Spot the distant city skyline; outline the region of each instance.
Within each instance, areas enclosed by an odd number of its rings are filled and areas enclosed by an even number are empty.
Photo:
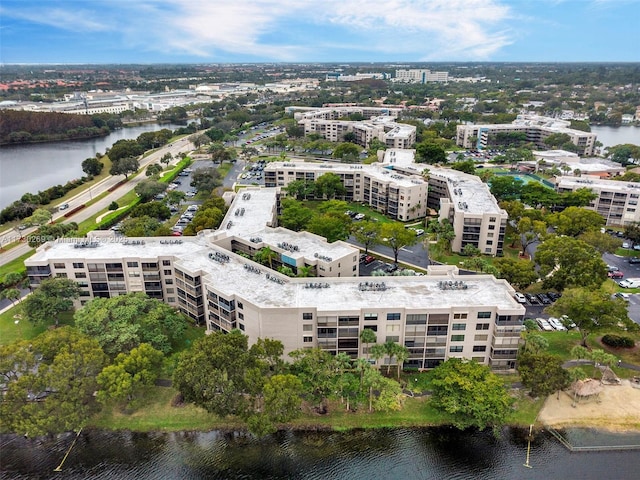
[[[478,61],[509,62],[640,62],[640,0],[373,0],[363,3],[359,0],[325,0],[321,2],[297,0],[133,0],[3,0],[0,6],[0,63],[146,63],[323,62],[451,62]]]

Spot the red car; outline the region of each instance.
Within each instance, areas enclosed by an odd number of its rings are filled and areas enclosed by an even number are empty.
[[[366,256],[365,260],[365,264],[369,264],[373,262],[375,259],[374,257],[369,255],[370,256]]]
[[[624,276],[624,274],[620,271],[615,271],[613,272],[609,272],[608,274],[609,278],[618,279],[623,278]]]

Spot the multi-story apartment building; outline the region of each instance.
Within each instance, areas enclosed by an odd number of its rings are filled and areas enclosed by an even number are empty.
[[[334,354],[342,352],[354,357],[366,354],[366,346],[359,341],[359,333],[366,327],[377,333],[377,342],[394,341],[406,346],[411,355],[405,364],[421,368],[430,368],[451,357],[469,358],[497,369],[514,369],[524,310],[513,298],[514,290],[506,282],[488,275],[458,276],[454,266],[427,276],[403,277],[370,277],[290,278],[214,244],[210,232],[201,232],[197,237],[126,239],[116,237],[92,239],[63,239],[40,246],[35,255],[26,261],[28,275],[33,285],[48,277],[66,277],[78,282],[82,290],[81,301],[133,292],[143,292],[168,303],[206,326],[207,331],[241,329],[253,344],[258,338],[274,338],[283,342],[286,353],[299,348],[318,347]]]
[[[295,112],[294,117],[305,130],[305,135],[315,133],[332,142],[342,142],[346,133],[353,132],[355,138],[353,142],[366,148],[374,138],[379,140],[389,148],[411,148],[416,142],[416,127],[411,125],[398,123],[395,120],[402,109],[381,107],[361,107],[341,106],[309,110],[300,110],[293,106],[290,110]],[[349,116],[354,114],[362,115],[367,120],[355,121],[348,120]]]
[[[640,182],[628,182],[612,180],[603,180],[596,177],[571,177],[563,176],[558,179],[556,190],[560,193],[570,192],[582,188],[587,188],[599,195],[586,208],[594,210],[604,217],[607,226],[623,226],[640,221],[640,208],[638,204],[640,196]]]
[[[427,69],[397,69],[395,72],[394,82],[417,83],[424,84],[428,82],[447,82],[449,79],[447,71],[437,71],[433,72]]]
[[[346,189],[345,200],[366,203],[379,212],[398,220],[405,221],[421,218],[426,215],[427,193],[427,182],[415,172],[409,175],[394,172],[390,169],[377,165],[357,165],[334,163],[288,162],[270,162],[264,169],[265,187],[284,187],[297,180],[314,181],[326,173],[332,173],[338,175]]]
[[[516,133],[521,133],[525,135],[525,141],[535,144],[537,148],[544,150],[548,148],[544,140],[552,134],[563,133],[568,135],[572,143],[577,147],[581,155],[590,156],[594,154],[595,143],[597,138],[596,134],[573,129],[570,128],[570,122],[536,115],[520,114],[511,124],[459,125],[457,129],[457,145],[467,148],[480,150],[494,146],[502,146],[501,136]]]

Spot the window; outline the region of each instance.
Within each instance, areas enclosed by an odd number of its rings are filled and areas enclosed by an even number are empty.
[[[175,303],[175,297],[167,297],[167,301],[170,303]]]
[[[131,277],[140,277],[140,272],[128,272],[128,276]]]
[[[57,276],[55,277],[60,278],[67,278],[67,274],[65,273],[59,273],[55,275]]]
[[[163,266],[169,266],[171,265],[171,261],[169,260],[163,260],[162,263]]]
[[[490,230],[495,230],[495,225],[489,225],[488,228]]]
[[[313,331],[313,325],[309,324],[305,324],[307,325],[303,325],[303,331],[307,332],[309,331]],[[240,312],[239,315],[242,315]]]
[[[476,326],[476,330],[489,330],[489,323],[478,323]]]
[[[387,321],[391,321],[400,320],[401,314],[399,313],[388,313],[387,316]]]
[[[406,324],[409,325],[425,325],[427,322],[427,315],[425,314],[407,314],[406,317]]]
[[[65,264],[63,263],[54,263],[54,268],[57,269],[63,269],[65,268]]]
[[[463,352],[463,346],[450,346],[449,352],[452,353],[459,353]]]
[[[477,317],[477,318],[482,319],[491,318],[491,312],[478,312]]]
[[[468,314],[466,313],[455,313],[454,315],[454,319],[467,319]]]
[[[399,342],[399,336],[386,336],[386,342]]]
[[[82,278],[86,278],[86,273],[82,272],[76,272],[75,274],[75,278],[78,279]]]
[[[173,289],[175,288],[167,288],[166,290],[167,294],[173,294],[175,290]]]
[[[487,341],[488,339],[488,335],[486,334],[476,334],[474,337],[474,341]]]
[[[473,348],[473,352],[485,352],[486,350],[486,346],[484,345],[474,345]]]
[[[174,279],[168,278],[164,280],[165,282],[165,284],[169,285],[173,284],[173,280]]]
[[[243,324],[239,323],[239,328],[241,331],[245,331],[245,326]]]
[[[84,264],[82,263],[74,262],[73,265],[74,268],[84,268]]]
[[[488,245],[493,245],[493,241],[491,240],[487,240],[486,243]]]
[[[243,313],[238,313],[238,317],[240,320],[244,320],[244,316]]]
[[[312,320],[313,318],[313,314],[311,313],[303,313],[303,320]]]
[[[239,309],[243,309],[243,305],[242,302],[237,302],[237,308]]]
[[[490,217],[489,220],[491,222],[496,222],[496,217]]]
[[[455,323],[453,324],[452,325],[452,330],[465,330],[466,328],[466,324],[462,323]]]
[[[313,341],[313,337],[311,336],[304,336],[303,338],[303,342],[306,343],[312,343]]]
[[[367,321],[374,321],[378,319],[378,314],[376,313],[365,313],[364,316],[364,320]]]
[[[164,269],[163,271],[164,275],[171,275],[172,273],[173,272],[169,269]]]
[[[465,335],[451,335],[451,341],[464,341],[465,337]]]
[[[139,262],[127,262],[127,267],[132,268],[137,268],[139,266],[138,263]]]

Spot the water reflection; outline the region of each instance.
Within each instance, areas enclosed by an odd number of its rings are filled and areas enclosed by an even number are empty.
[[[534,469],[524,469],[527,430],[505,429],[498,439],[489,432],[462,432],[449,428],[425,429],[384,429],[347,432],[281,432],[260,440],[241,433],[206,432],[150,433],[83,431],[59,475],[53,473],[73,439],[73,434],[30,441],[20,436],[0,436],[2,459],[0,478],[5,479],[149,479],[348,479],[353,480],[396,479],[504,479],[519,478],[547,480],[556,478],[585,480],[635,478],[640,467],[640,456],[637,451],[620,451],[571,453],[545,432],[538,433],[532,443],[531,463]]]

